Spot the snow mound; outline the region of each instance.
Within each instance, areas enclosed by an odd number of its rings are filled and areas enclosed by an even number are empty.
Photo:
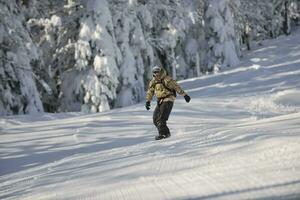
[[[276,93],[272,95],[258,96],[252,97],[247,100],[243,100],[243,103],[246,109],[247,110],[254,115],[256,115],[260,117],[258,118],[263,118],[272,117],[283,114],[288,114],[295,113],[300,111],[300,91],[298,90],[284,90],[286,91],[281,91]]]
[[[291,107],[299,107],[300,109],[300,90],[284,90],[286,91],[278,92],[277,94],[274,101],[277,104],[286,106]]]

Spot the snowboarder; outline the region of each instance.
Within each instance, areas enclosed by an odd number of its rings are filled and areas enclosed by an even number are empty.
[[[152,69],[153,77],[149,84],[149,85],[146,97],[146,104],[145,106],[148,111],[150,108],[150,103],[154,95],[156,96],[157,100],[157,105],[154,111],[153,116],[153,123],[158,128],[159,135],[154,138],[158,140],[170,137],[170,131],[166,123],[168,119],[172,109],[174,102],[176,98],[176,92],[182,96],[183,96],[186,102],[190,102],[191,98],[181,88],[177,83],[177,82],[167,75],[166,71],[162,67],[156,66]]]

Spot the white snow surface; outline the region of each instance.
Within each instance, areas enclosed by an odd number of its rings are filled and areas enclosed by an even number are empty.
[[[168,123],[172,133],[171,138],[159,141],[153,140],[157,132],[152,123],[152,113],[156,102],[152,102],[152,111],[146,111],[143,104],[96,114],[69,113],[28,115],[4,117],[0,119],[0,199],[138,199],[228,199],[232,200],[249,199],[300,199],[300,43],[300,31],[293,35],[263,42],[263,46],[258,47],[244,58],[238,67],[225,69],[216,74],[179,82],[192,98],[189,104],[185,103],[182,97],[178,97]]]

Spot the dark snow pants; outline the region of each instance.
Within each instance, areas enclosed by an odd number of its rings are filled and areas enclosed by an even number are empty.
[[[159,134],[160,135],[166,135],[164,136],[170,135],[170,131],[168,127],[167,128],[167,123],[166,123],[172,110],[173,104],[175,104],[171,101],[165,101],[167,102],[158,103],[154,111],[153,116],[153,122],[156,127],[157,127]]]

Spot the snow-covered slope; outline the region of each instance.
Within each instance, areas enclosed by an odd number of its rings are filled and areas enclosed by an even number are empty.
[[[188,105],[180,96],[176,102],[169,121],[172,137],[162,141],[153,141],[156,134],[152,121],[153,101],[151,112],[147,112],[142,104],[99,114],[83,114],[79,113],[59,114],[47,114],[7,117],[0,119],[0,155],[0,199],[178,199],[300,199],[300,43],[300,31],[288,37],[283,37],[273,41],[265,41],[263,45],[247,55],[239,67],[229,69],[214,75],[180,82],[193,99]]]

